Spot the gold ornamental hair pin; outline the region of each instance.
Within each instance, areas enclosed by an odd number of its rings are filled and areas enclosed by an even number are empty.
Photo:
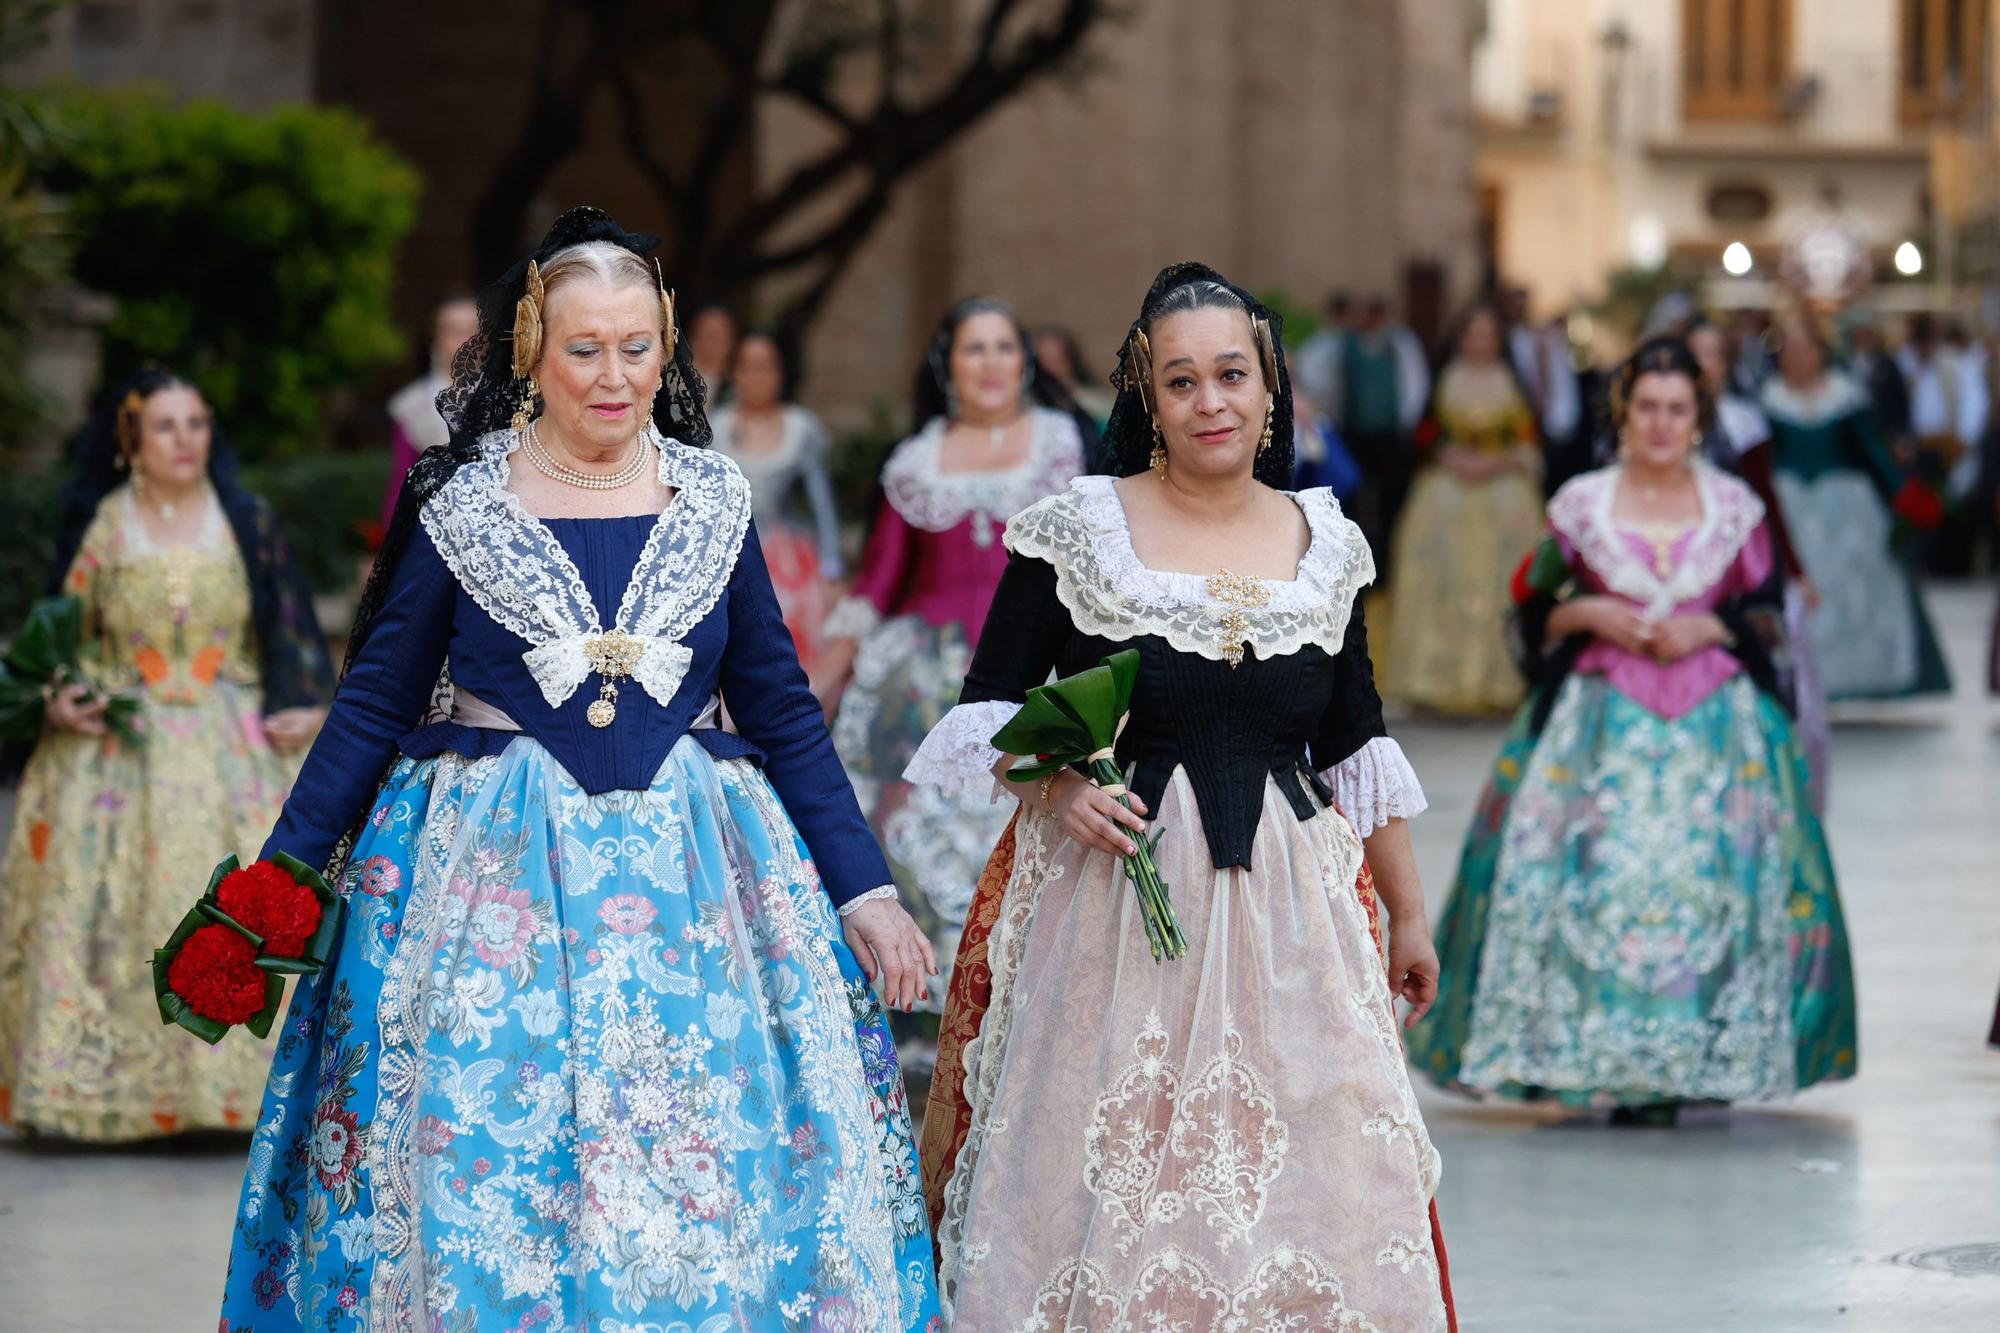
[[[662,271],[658,258],[654,257],[652,261],[655,272],[664,321],[663,344],[666,359],[671,360],[675,354],[678,338],[674,295],[666,288]]]
[[[1152,355],[1148,336],[1143,328],[1135,327],[1128,339],[1127,348],[1132,386],[1139,394],[1142,406],[1149,413],[1153,411],[1151,378],[1152,370]]]
[[[524,293],[517,302],[513,334],[512,369],[517,380],[530,377],[539,361],[543,332],[542,313],[545,297],[545,288],[536,261],[529,260]]]

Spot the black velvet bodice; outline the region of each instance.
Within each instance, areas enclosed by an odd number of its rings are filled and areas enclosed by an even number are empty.
[[[1300,820],[1312,818],[1331,804],[1331,793],[1315,772],[1334,767],[1385,731],[1366,647],[1366,633],[1360,606],[1354,608],[1338,655],[1310,643],[1288,654],[1260,659],[1252,648],[1239,666],[1173,648],[1159,635],[1141,635],[1121,641],[1079,631],[1058,596],[1056,570],[1042,559],[1016,553],[1008,563],[960,700],[1020,702],[1034,686],[1093,667],[1104,657],[1129,648],[1143,657],[1127,725],[1116,746],[1117,763],[1132,768],[1131,789],[1152,809],[1157,809],[1175,767],[1184,768],[1192,785],[1215,866],[1250,868],[1251,851],[1263,809],[1266,779],[1274,780]]]

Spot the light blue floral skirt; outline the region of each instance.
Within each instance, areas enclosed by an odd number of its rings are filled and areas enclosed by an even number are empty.
[[[924,1202],[899,1071],[882,1013],[848,947],[805,848],[765,778],[744,760],[716,762],[691,738],[680,741],[647,791],[587,795],[536,741],[518,738],[499,757],[401,760],[384,785],[341,882],[350,909],[335,963],[300,987],[285,1021],[251,1152],[223,1303],[223,1333],[414,1331],[437,1333],[703,1333],[940,1330]]]

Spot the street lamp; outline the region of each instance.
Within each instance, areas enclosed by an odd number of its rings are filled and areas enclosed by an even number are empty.
[[[1754,261],[1750,249],[1741,241],[1730,242],[1722,254],[1722,263],[1726,272],[1733,277],[1743,277],[1751,271]]]
[[[1899,245],[1894,254],[1893,261],[1897,272],[1904,277],[1915,277],[1923,271],[1924,263],[1920,248],[1912,241],[1906,240]]]

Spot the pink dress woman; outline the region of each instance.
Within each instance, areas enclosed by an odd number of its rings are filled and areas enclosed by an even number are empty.
[[[849,595],[828,619],[824,637],[858,639],[852,681],[843,695],[832,727],[834,742],[912,913],[933,938],[940,963],[955,956],[958,936],[986,861],[1012,813],[1012,806],[907,783],[901,775],[925,737],[956,704],[979,632],[1009,557],[999,538],[1009,518],[1042,498],[1061,492],[1083,469],[1083,444],[1075,419],[1055,409],[1035,408],[1033,442],[1019,467],[990,471],[947,471],[938,466],[947,423],[936,417],[892,452],[882,475],[884,498]],[[932,1007],[942,1008],[947,976],[934,981]]]

